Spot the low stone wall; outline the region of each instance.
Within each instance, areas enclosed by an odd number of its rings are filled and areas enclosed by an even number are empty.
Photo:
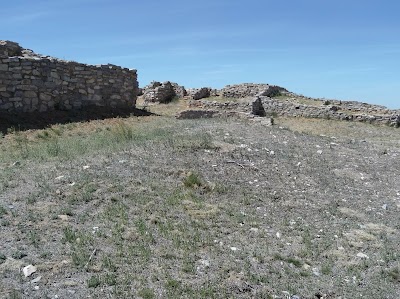
[[[29,50],[18,48],[18,44],[1,40],[0,47],[0,111],[15,112],[31,112],[38,111],[42,112],[55,109],[62,110],[80,109],[87,106],[124,107],[135,107],[138,90],[137,75],[136,70],[131,70],[113,65],[102,65],[96,66],[61,60],[36,54]],[[11,56],[16,54],[24,56]]]
[[[243,84],[228,85],[219,91],[222,96],[226,98],[241,98],[257,96],[273,96],[281,92],[287,91],[285,89],[278,86],[266,84],[243,83]]]
[[[319,106],[314,106],[294,103],[290,101],[278,100],[267,97],[258,97],[267,116],[275,114],[282,116],[316,118],[330,119],[365,122],[382,125],[387,125],[396,127],[400,127],[400,115],[394,111],[391,115],[390,113],[382,115],[362,114],[351,114],[349,111],[343,112],[336,106],[329,105]],[[189,107],[193,107],[207,109],[215,109],[231,111],[238,111],[252,113],[254,109],[254,103],[258,98],[254,98],[251,100],[240,102],[222,102],[202,100],[192,101],[189,103]]]

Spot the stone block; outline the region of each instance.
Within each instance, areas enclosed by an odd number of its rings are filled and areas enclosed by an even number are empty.
[[[1,97],[8,98],[12,96],[11,93],[7,92],[0,92]]]
[[[53,97],[49,94],[45,93],[40,93],[39,97],[41,101],[47,102],[51,100],[52,98]]]
[[[24,97],[29,97],[33,98],[37,97],[37,93],[34,91],[25,91],[24,93]]]
[[[7,103],[6,103],[2,105],[0,105],[0,109],[4,110],[8,110],[13,107],[13,104],[9,102]]]
[[[8,99],[10,103],[11,102],[21,102],[22,100],[22,98],[18,97],[13,97]]]
[[[0,71],[8,71],[9,69],[9,68],[8,64],[0,64]]]

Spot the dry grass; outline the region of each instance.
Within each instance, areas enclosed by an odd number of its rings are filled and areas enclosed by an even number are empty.
[[[336,138],[342,140],[363,140],[389,147],[400,147],[400,133],[397,127],[379,126],[357,122],[351,122],[319,119],[303,118],[280,117],[275,120],[277,125],[286,127],[294,131],[318,136],[323,135]]]

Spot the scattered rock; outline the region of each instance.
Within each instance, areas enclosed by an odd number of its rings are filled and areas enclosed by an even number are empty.
[[[25,277],[28,277],[37,271],[37,268],[36,267],[32,265],[29,265],[23,268],[23,273]]]
[[[312,268],[312,271],[315,276],[320,276],[320,273],[318,268]]]
[[[67,215],[58,215],[58,217],[60,220],[67,221],[69,220],[69,216]]]
[[[41,280],[42,276],[39,276],[35,278],[36,279],[31,280],[31,284],[37,283]]]
[[[356,256],[362,259],[369,259],[369,256],[361,252],[358,252]]]

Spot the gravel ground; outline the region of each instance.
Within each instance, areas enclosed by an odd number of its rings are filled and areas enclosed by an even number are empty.
[[[5,136],[0,143],[0,298],[400,298],[400,217],[400,168],[399,129],[324,120],[278,119],[275,126],[267,127],[256,121],[235,119],[177,120],[166,116],[107,120],[56,126],[45,130],[18,132]],[[21,270],[28,265],[36,266],[36,271],[27,278]]]

